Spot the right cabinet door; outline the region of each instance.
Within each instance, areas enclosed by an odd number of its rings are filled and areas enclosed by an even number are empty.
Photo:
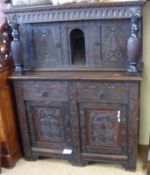
[[[92,103],[88,102],[84,103],[85,102],[79,104],[79,117],[81,136],[81,147],[82,153],[91,153],[112,154],[125,154],[126,150],[126,137],[127,133],[126,132],[127,128],[126,123],[127,125],[127,106],[125,105],[111,104],[104,104],[93,102]]]
[[[78,99],[79,122],[81,147],[81,151],[83,156],[93,155],[94,156],[97,154],[104,154],[121,155],[126,157],[127,151],[127,139],[128,125],[127,127],[128,119],[128,86],[124,83],[111,83],[105,82],[101,83],[97,82],[85,82],[83,83],[78,83],[77,87],[78,89],[77,101]]]

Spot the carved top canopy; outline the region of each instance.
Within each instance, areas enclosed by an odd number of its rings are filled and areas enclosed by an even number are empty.
[[[16,68],[15,71],[20,72],[27,69],[49,69],[47,70],[63,68],[64,69],[68,68],[75,69],[81,66],[84,69],[97,68],[102,69],[102,67],[106,69],[116,69],[120,68],[121,70],[126,69],[128,63],[128,72],[137,72],[141,67],[140,41],[141,39],[141,20],[137,19],[142,17],[142,6],[146,0],[137,1],[137,0],[131,1],[122,1],[108,3],[104,2],[98,3],[82,3],[68,4],[55,6],[51,5],[27,6],[13,6],[8,10],[4,12],[7,14],[9,24],[12,28],[12,32],[13,40],[11,44],[11,49]],[[69,45],[69,37],[73,42],[73,36],[71,39],[71,30],[73,31],[74,27],[83,32],[83,44],[81,38],[80,41],[83,45],[83,50],[86,54],[85,58],[86,64],[74,65],[74,57],[73,53],[75,53],[71,44]],[[81,51],[76,49],[77,57],[80,57]],[[45,43],[43,48],[41,47],[41,43]],[[59,21],[64,22],[57,25]],[[30,24],[28,25],[17,25],[19,24]],[[78,27],[75,25],[77,20]],[[29,48],[27,42],[30,42]],[[50,22],[56,22],[51,24]]]
[[[55,6],[51,5],[26,6],[13,6],[4,12],[8,15],[8,20],[13,23],[34,23],[45,22],[66,21],[86,20],[101,19],[114,19],[131,18],[132,16],[136,16],[139,18],[142,16],[141,7],[145,1],[146,0],[142,0],[142,1],[113,2],[109,3],[104,2],[98,3],[85,3],[67,4]]]

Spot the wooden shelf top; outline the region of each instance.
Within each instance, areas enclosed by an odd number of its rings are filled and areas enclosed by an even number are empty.
[[[9,79],[18,80],[56,80],[109,80],[126,81],[141,81],[142,79],[142,73],[131,73],[115,71],[105,72],[107,71],[86,71],[86,72],[81,70],[75,71],[62,71],[58,70],[60,71],[31,71],[33,72],[27,71],[22,73],[22,75],[16,74],[15,76],[15,74],[9,77]]]

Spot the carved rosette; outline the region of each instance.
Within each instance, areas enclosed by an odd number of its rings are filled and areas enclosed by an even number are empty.
[[[15,65],[15,71],[17,74],[17,72],[19,73],[20,72],[21,74],[22,70],[22,44],[20,40],[18,29],[19,25],[16,23],[10,23],[10,25],[12,29],[12,33],[13,39],[11,43],[11,50],[13,58]]]
[[[127,47],[128,63],[128,72],[137,72],[138,70],[137,64],[138,64],[140,57],[140,52],[141,54],[140,48],[141,50],[140,45],[140,40],[138,32],[139,32],[138,21],[138,20],[141,15],[140,16],[140,11],[133,8],[134,9],[130,9],[132,10],[131,25],[131,34],[128,40]]]

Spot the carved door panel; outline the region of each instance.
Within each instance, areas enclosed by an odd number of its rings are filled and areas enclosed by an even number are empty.
[[[99,31],[101,39],[101,47],[100,51],[101,65],[114,68],[117,67],[123,67],[127,66],[127,54],[126,56],[127,50],[127,39],[129,34],[129,30],[127,27],[127,21],[123,20],[125,21],[106,21],[100,22],[99,27]]]
[[[89,60],[88,65],[91,66],[104,68],[107,67],[112,68],[116,68],[120,67],[121,68],[127,66],[126,56],[127,50],[126,45],[127,47],[127,40],[129,33],[129,31],[126,25],[127,21],[112,21],[114,22],[106,21],[102,21],[96,22],[98,21],[92,21],[94,22],[89,22],[87,26],[88,33],[87,42],[88,42],[87,47],[87,60]]]
[[[63,150],[66,149],[71,149],[70,146],[70,142],[69,121],[69,114],[68,103],[66,102],[43,102],[45,101],[38,102],[30,101],[26,101],[26,105],[29,129],[30,134],[31,138],[31,146],[32,151],[36,151],[38,148],[38,152],[39,151],[45,148],[47,149],[54,154],[56,153],[59,154],[63,154]]]
[[[127,129],[127,107],[126,105],[116,104],[102,104],[98,102],[94,102],[90,103],[86,102],[80,102],[79,105],[79,117],[81,136],[81,145],[82,153],[91,153],[112,154],[116,154],[120,155],[126,153]]]
[[[40,69],[47,69],[60,67],[62,65],[61,60],[61,53],[62,49],[61,47],[60,28],[58,23],[52,24],[44,23],[42,24],[41,24],[24,25],[20,27],[21,40],[23,41],[24,52],[23,56],[24,68],[27,69],[31,68]]]

